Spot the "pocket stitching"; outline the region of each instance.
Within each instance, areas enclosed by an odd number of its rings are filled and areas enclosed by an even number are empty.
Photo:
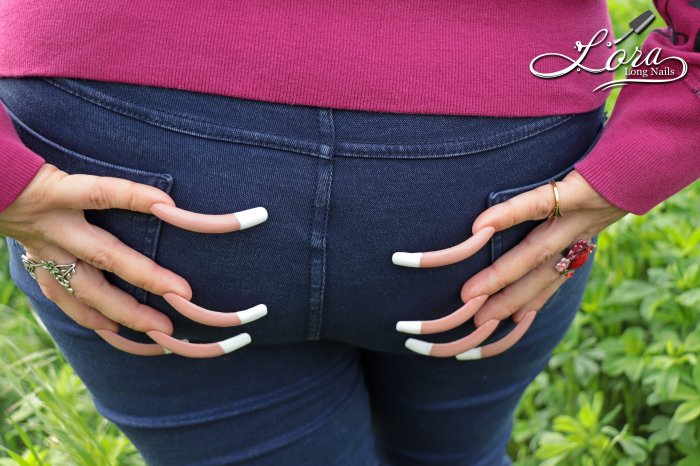
[[[487,207],[491,207],[508,199],[546,184],[551,180],[561,181],[567,174],[574,170],[575,165],[585,158],[588,154],[596,145],[603,131],[607,117],[605,111],[597,132],[593,139],[584,152],[576,161],[561,171],[545,180],[533,183],[523,186],[515,187],[489,193],[487,200]],[[490,241],[491,247],[491,263],[495,262],[503,253],[502,248],[503,235],[508,230],[503,230],[493,235]]]
[[[92,158],[67,148],[47,138],[30,127],[5,106],[9,116],[21,129],[40,143],[45,145],[64,155],[68,158],[73,158],[83,164],[98,166],[111,172],[108,176],[119,177],[118,174],[125,175],[125,179],[137,178],[139,183],[146,184],[170,194],[174,180],[171,174],[151,172],[119,165]],[[143,227],[144,233],[139,252],[155,261],[162,222],[158,217],[152,215],[145,222]],[[124,281],[133,295],[143,304],[147,301],[149,292]],[[13,240],[18,251],[22,252],[17,241]]]

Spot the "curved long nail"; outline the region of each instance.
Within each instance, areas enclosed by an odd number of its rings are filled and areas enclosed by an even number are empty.
[[[156,203],[151,206],[151,212],[160,219],[170,224],[190,231],[202,233],[225,233],[237,231],[252,227],[266,221],[268,217],[268,213],[266,209],[262,207],[258,207],[242,211],[229,214],[215,215],[201,214],[188,211],[177,207],[162,203]]]
[[[252,339],[248,333],[243,333],[227,339],[218,342],[195,344],[176,339],[162,332],[155,330],[149,330],[146,333],[161,346],[174,353],[183,356],[193,358],[204,358],[221,356],[236,350],[250,343]]]
[[[412,338],[406,339],[405,346],[409,349],[420,354],[438,357],[453,357],[470,349],[482,342],[490,336],[499,324],[499,320],[494,319],[488,321],[479,327],[474,331],[465,337],[455,341],[447,343],[432,343]]]
[[[395,252],[392,257],[392,262],[396,265],[408,267],[423,268],[444,266],[453,264],[466,259],[481,249],[490,239],[493,235],[495,231],[494,227],[489,226],[481,229],[468,239],[461,243],[452,247],[440,250],[425,252],[412,253],[404,252]]]
[[[520,340],[536,317],[537,311],[529,311],[509,334],[497,341],[482,347],[473,348],[463,353],[456,355],[456,359],[461,360],[471,360],[488,358],[504,352]]]
[[[98,329],[94,331],[103,338],[107,343],[120,350],[131,354],[143,356],[159,356],[172,353],[170,351],[159,345],[154,343],[141,343],[130,340],[110,330],[102,329]]]
[[[452,313],[439,319],[422,321],[399,321],[396,325],[396,330],[401,332],[415,334],[430,334],[442,332],[453,329],[464,323],[472,317],[478,311],[489,296],[490,295],[482,295],[471,299],[461,307]]]
[[[234,312],[218,312],[209,310],[199,306],[189,301],[174,293],[167,293],[162,296],[172,307],[186,317],[196,322],[211,326],[222,327],[235,326],[248,323],[267,315],[267,308],[264,304],[260,304],[245,310]]]

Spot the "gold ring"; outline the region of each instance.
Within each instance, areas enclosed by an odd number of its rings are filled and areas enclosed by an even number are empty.
[[[559,196],[558,189],[555,181],[551,179],[549,183],[553,189],[555,202],[552,210],[548,216],[548,220],[551,222],[554,218],[564,216],[560,209]]]

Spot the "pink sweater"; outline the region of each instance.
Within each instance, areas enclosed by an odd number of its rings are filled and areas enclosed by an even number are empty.
[[[615,78],[612,73],[571,72],[553,80],[534,76],[529,65],[537,55],[556,52],[577,60],[576,40],[586,45],[601,28],[611,29],[604,0],[477,1],[367,0],[274,0],[239,2],[227,0],[154,2],[149,0],[6,0],[0,3],[0,76],[51,76],[93,79],[165,87],[277,102],[346,109],[408,113],[507,116],[534,116],[591,111],[603,103],[608,94],[592,89]],[[689,64],[685,78],[665,84],[628,84],[621,92],[617,106],[597,145],[575,168],[611,203],[640,215],[700,177],[700,10],[687,0],[657,0],[657,8],[671,28],[649,32],[643,51],[662,46],[664,56],[678,56]],[[19,195],[45,161],[21,143],[6,112],[0,106],[0,212]],[[583,64],[590,68],[602,68],[613,50],[603,43],[591,49]],[[570,61],[548,58],[534,66],[537,72],[550,72],[566,68]]]

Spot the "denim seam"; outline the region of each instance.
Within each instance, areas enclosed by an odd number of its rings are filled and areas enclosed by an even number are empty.
[[[363,158],[408,159],[449,158],[470,155],[504,147],[529,139],[559,126],[570,120],[575,115],[567,115],[562,118],[549,122],[526,125],[516,129],[494,134],[480,141],[474,140],[458,142],[400,145],[385,145],[380,148],[370,144],[360,144],[338,143],[335,155],[340,157]],[[504,135],[510,133],[511,139],[506,142],[496,142],[503,139]],[[537,127],[536,131],[529,131],[532,126]]]
[[[227,135],[223,132],[219,133],[202,129],[197,130],[180,127],[170,122],[156,120],[148,115],[136,113],[136,112],[78,92],[50,80],[44,79],[49,83],[60,89],[77,97],[114,112],[145,122],[154,126],[176,132],[193,136],[228,142],[239,143],[288,151],[313,156],[319,156],[320,145],[311,141],[299,140],[270,134],[266,134],[192,119],[155,109],[145,108],[149,112],[173,118],[183,118],[195,123],[229,129],[232,134]],[[139,104],[103,94],[111,99],[139,107]],[[294,142],[299,143],[294,146]]]
[[[144,238],[144,243],[142,249],[144,255],[155,261],[163,222],[162,220],[154,215],[152,215],[147,224],[147,233]],[[168,180],[156,179],[153,185],[170,195],[172,189],[173,179]],[[144,289],[140,289],[140,301],[142,304],[146,304],[150,293]]]
[[[320,109],[318,113],[318,130],[320,138],[325,143],[321,147],[320,159],[317,165],[316,186],[313,204],[310,249],[310,266],[309,301],[307,331],[307,340],[318,340],[321,334],[325,287],[326,259],[326,239],[330,206],[330,197],[333,174],[333,160],[335,140],[335,133],[332,110],[328,109]]]
[[[186,115],[176,114],[153,108],[145,107],[138,103],[112,96],[94,89],[90,89],[91,95],[75,90],[49,78],[43,78],[46,82],[77,97],[107,109],[150,124],[157,127],[193,136],[289,151],[317,157],[323,149],[316,142],[251,131],[196,119]],[[421,144],[398,145],[350,143],[338,143],[335,155],[346,157],[400,159],[445,158],[468,155],[502,147],[537,135],[564,123],[576,115],[571,114],[542,121],[537,121],[521,126],[516,129],[490,135],[489,139],[480,141],[471,140]],[[198,124],[227,129],[229,134],[203,129],[184,128],[171,121],[162,121],[154,118],[146,113],[158,114],[169,119],[181,119]],[[511,141],[499,144],[492,142],[502,138],[509,133],[514,137]],[[123,105],[129,105],[138,109],[142,109],[144,113],[138,113],[133,109],[127,109]],[[476,142],[476,148],[466,149],[464,147],[474,146]],[[448,147],[451,152],[443,153]],[[533,133],[531,128],[538,128]]]

